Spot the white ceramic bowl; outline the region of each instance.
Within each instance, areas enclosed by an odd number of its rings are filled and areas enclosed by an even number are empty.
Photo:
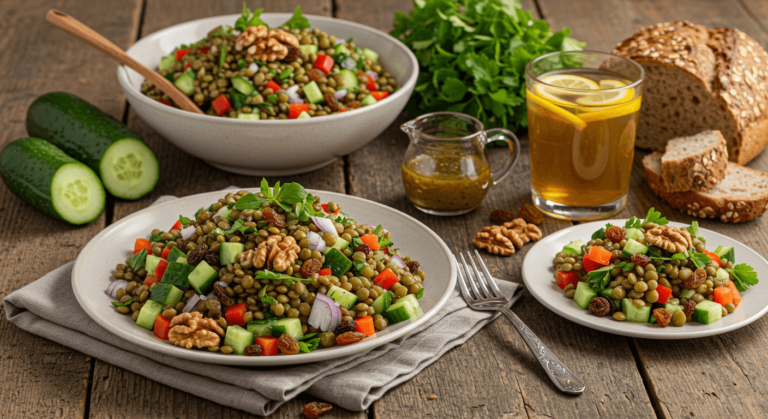
[[[330,164],[338,158],[358,150],[375,138],[400,114],[413,91],[418,74],[418,63],[413,53],[398,40],[388,34],[360,24],[332,18],[307,15],[311,25],[329,34],[344,39],[353,38],[358,46],[371,48],[380,54],[380,61],[401,88],[384,100],[351,112],[309,119],[249,121],[195,114],[164,105],[140,93],[144,78],[136,72],[123,66],[118,66],[117,76],[131,106],[145,123],[176,146],[218,168],[229,172],[259,176],[283,176],[309,172]],[[157,68],[161,59],[179,45],[192,43],[205,37],[210,30],[220,25],[233,25],[240,15],[227,15],[196,20],[173,26],[144,37],[127,50],[128,55],[150,68]],[[278,25],[290,18],[290,14],[267,14],[260,15],[267,24]]]

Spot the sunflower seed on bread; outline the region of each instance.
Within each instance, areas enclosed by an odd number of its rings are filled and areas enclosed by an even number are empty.
[[[647,181],[653,192],[673,207],[695,217],[704,218],[715,218],[727,223],[739,223],[749,221],[763,214],[768,206],[768,175],[731,162],[727,166],[725,176],[719,183],[709,190],[702,192],[696,191],[670,192],[665,188],[662,173],[662,153],[654,152],[644,157],[643,162]]]
[[[661,158],[662,176],[666,190],[670,192],[692,191],[705,191],[713,187],[725,177],[728,157],[726,141],[719,131],[705,131],[692,136],[676,138],[669,141],[666,146],[666,151]]]

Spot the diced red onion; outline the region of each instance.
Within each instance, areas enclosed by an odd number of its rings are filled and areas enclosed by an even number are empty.
[[[318,217],[316,216],[311,217],[311,218],[315,225],[322,231],[333,235],[337,236],[340,234],[336,230],[335,225],[333,221],[327,218]]]
[[[350,57],[346,59],[339,65],[344,69],[353,70],[355,69],[357,64],[354,59]]]
[[[304,101],[298,94],[299,85],[295,85],[290,87],[285,91],[286,94],[289,98],[289,103],[294,104],[302,104],[305,102]]]
[[[338,303],[326,295],[318,293],[313,304],[310,316],[308,320],[309,325],[317,329],[324,331],[333,331],[341,321],[342,315]]]
[[[182,311],[185,313],[188,313],[194,309],[195,309],[198,303],[201,299],[199,295],[195,294],[190,298],[185,306]]]
[[[365,71],[366,74],[370,76],[375,82],[378,78],[378,74],[376,72],[372,71],[368,70],[370,71]]]
[[[300,85],[296,84],[286,89],[286,93],[290,95],[291,94],[293,93],[294,94],[298,92],[299,86]]]
[[[248,67],[248,69],[252,71],[254,74],[258,72],[259,68],[259,66],[254,62],[255,63],[251,63]]]
[[[194,227],[190,226],[183,226],[180,231],[182,239],[187,240],[188,240],[195,231],[196,230]]]
[[[309,249],[314,251],[315,250],[322,252],[324,249],[325,251],[326,244],[320,235],[314,232],[309,231],[307,238],[309,239],[310,243]]]
[[[394,254],[391,258],[391,262],[397,266],[401,268],[406,268],[407,266],[406,264],[400,256],[396,254]]]
[[[109,285],[106,291],[106,294],[113,298],[116,298],[116,294],[118,289],[125,287],[128,283],[128,281],[124,280],[116,280]]]
[[[304,101],[300,96],[296,95],[288,95],[290,104],[304,104]]]
[[[203,298],[201,295],[201,299],[205,300],[210,299],[217,299],[217,298],[214,292],[212,292]]]
[[[347,90],[345,89],[340,89],[342,90],[337,90],[334,95],[336,99],[340,100],[344,98],[346,96],[347,92]]]

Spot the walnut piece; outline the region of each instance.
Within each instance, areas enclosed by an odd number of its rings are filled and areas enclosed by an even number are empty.
[[[266,267],[277,272],[283,272],[297,260],[300,249],[293,237],[288,236],[284,238],[278,235],[271,235],[264,242],[260,243],[253,253],[253,267],[260,268]]]
[[[169,341],[175,345],[185,347],[190,350],[193,346],[201,348],[218,345],[220,342],[220,336],[224,336],[225,332],[214,319],[207,318],[203,318],[201,312],[194,312],[190,313],[183,313],[174,317],[171,321],[169,335]]]
[[[268,30],[265,25],[249,27],[240,34],[236,42],[235,49],[240,51],[247,47],[247,54],[258,61],[269,62],[281,60],[285,58],[288,54],[289,50],[287,46],[298,46],[299,42],[296,36],[279,29],[275,30]]]
[[[645,237],[646,242],[672,253],[684,253],[693,247],[691,234],[688,231],[680,229],[676,227],[666,225],[657,227],[646,232]]]
[[[474,237],[473,242],[476,246],[482,249],[487,249],[490,253],[506,256],[511,255],[515,253],[515,247],[520,248],[525,244],[531,241],[539,241],[542,237],[542,232],[536,225],[527,223],[523,218],[518,218],[499,226],[493,226],[483,227],[479,233]]]

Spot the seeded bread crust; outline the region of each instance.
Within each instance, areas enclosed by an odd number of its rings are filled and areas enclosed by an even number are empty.
[[[687,126],[675,120],[659,120],[658,115],[669,114],[663,109],[673,105],[682,112],[708,115],[709,119],[698,124],[705,124],[707,128],[720,130],[726,138],[730,159],[740,164],[746,164],[759,154],[768,143],[768,55],[758,43],[739,30],[726,28],[711,29],[685,21],[678,21],[645,27],[619,44],[613,53],[633,59],[646,68],[648,75],[646,83],[653,81],[654,68],[660,68],[667,77],[670,71],[679,73],[680,80],[692,80],[710,97],[703,103],[679,100],[670,92],[665,104],[658,100],[643,100],[637,136],[637,146],[662,151],[665,141],[680,135],[692,135],[702,130],[702,126]],[[659,132],[668,133],[667,137],[659,139]]]
[[[692,216],[712,219],[716,218],[725,223],[739,223],[746,222],[763,215],[768,205],[768,188],[761,193],[755,194],[748,199],[735,199],[731,197],[717,196],[710,191],[706,192],[689,191],[681,192],[670,192],[666,190],[662,176],[661,161],[662,153],[656,152],[644,156],[643,163],[647,182],[656,195],[663,199],[671,206]],[[744,175],[753,176],[756,181],[768,182],[768,175],[733,163],[729,161],[726,173],[726,180],[729,175]]]
[[[663,181],[667,191],[673,192],[692,191],[705,191],[713,187],[725,177],[728,157],[726,141],[719,131],[705,131],[694,136],[672,139],[667,144],[667,150],[661,160]],[[702,143],[715,141],[706,147],[697,147],[696,143]]]

